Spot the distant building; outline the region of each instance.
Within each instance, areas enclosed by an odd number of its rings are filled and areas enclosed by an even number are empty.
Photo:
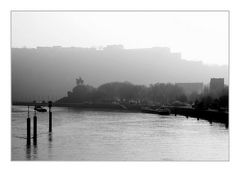
[[[176,83],[176,85],[183,89],[184,93],[188,96],[193,93],[198,93],[198,94],[202,93],[203,89],[203,83]]]
[[[224,86],[224,78],[211,78],[210,83],[210,93],[217,94],[221,92],[222,90],[223,92]]]

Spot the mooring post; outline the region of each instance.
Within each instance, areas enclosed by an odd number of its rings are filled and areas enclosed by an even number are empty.
[[[52,132],[52,114],[51,109],[52,105],[52,101],[50,101],[48,102],[49,112],[49,132]]]
[[[52,132],[52,113],[53,112],[49,111],[49,132]]]
[[[225,124],[225,128],[228,128],[228,123],[229,125],[228,120]]]
[[[28,111],[27,124],[27,144],[28,146],[31,145],[31,122],[29,112],[29,105],[28,107]]]
[[[212,124],[212,118],[210,118],[209,121],[210,124]]]
[[[36,145],[37,145],[37,119],[36,110],[34,111],[33,124],[33,144]]]

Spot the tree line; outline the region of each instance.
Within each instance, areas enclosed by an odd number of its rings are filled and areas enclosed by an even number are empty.
[[[141,85],[136,85],[129,82],[111,82],[103,84],[96,88],[92,86],[84,84],[84,81],[80,78],[76,80],[76,86],[72,90],[67,92],[67,96],[62,98],[57,101],[57,103],[119,103],[142,104],[148,104],[171,105],[176,105],[176,101],[182,105],[186,104],[191,105],[196,108],[201,108],[205,109],[210,108],[215,109],[219,109],[223,107],[228,109],[228,87],[226,86],[218,95],[214,95],[210,92],[208,87],[205,87],[201,94],[194,92],[190,95],[186,96],[182,88],[175,84],[169,83],[160,83],[150,84],[149,86]]]
[[[194,103],[193,107],[201,109],[209,109],[209,108],[213,109],[217,109],[219,110],[224,109],[228,110],[229,106],[229,90],[228,86],[225,86],[224,89],[217,94],[216,93],[212,93],[209,89],[210,88],[205,87],[202,94],[198,95],[195,100]]]
[[[59,103],[77,103],[88,102],[92,103],[97,102],[123,102],[139,104],[146,103],[150,103],[167,104],[177,100],[181,101],[187,99],[182,89],[175,84],[167,83],[158,83],[152,84],[148,86],[142,85],[136,85],[129,82],[112,82],[103,84],[96,88],[89,85],[85,85],[82,79],[76,79],[76,86],[71,90],[73,91],[68,91],[67,96],[57,101]]]

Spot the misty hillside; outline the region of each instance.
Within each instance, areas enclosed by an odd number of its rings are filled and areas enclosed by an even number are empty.
[[[85,83],[97,87],[105,83],[115,81],[128,81],[135,84],[141,84],[148,85],[152,83],[162,82],[163,83],[169,82],[173,83],[178,82],[200,82],[209,83],[211,77],[225,77],[225,83],[228,83],[228,66],[210,66],[202,64],[201,62],[189,61],[181,59],[181,55],[178,53],[171,53],[169,49],[159,47],[155,48],[137,49],[123,49],[122,46],[109,46],[99,50],[92,48],[77,48],[49,47],[27,48],[12,48],[12,95],[13,101],[24,100],[56,99],[65,96],[75,85],[75,79],[80,76],[83,78]]]

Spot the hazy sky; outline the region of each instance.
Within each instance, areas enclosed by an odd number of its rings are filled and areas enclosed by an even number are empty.
[[[187,59],[202,61],[207,64],[220,64],[218,65],[228,64],[228,12],[12,12],[12,47],[17,47],[56,46],[65,46],[96,47],[96,48],[112,44],[122,44],[126,48],[144,48],[160,46],[171,48],[171,52],[181,52],[182,58]]]

